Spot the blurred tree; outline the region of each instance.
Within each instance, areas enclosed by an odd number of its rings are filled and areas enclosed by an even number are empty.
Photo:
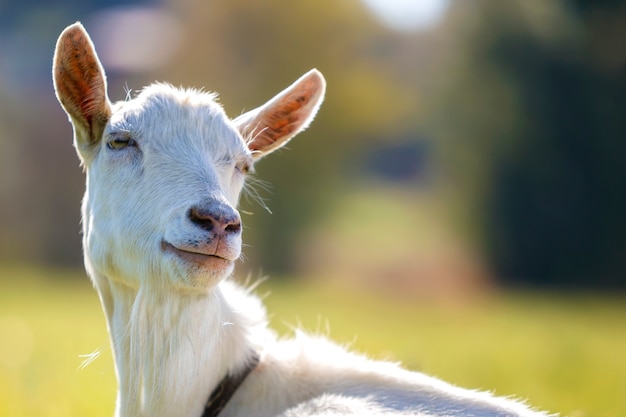
[[[547,286],[590,286],[605,287],[626,286],[626,197],[625,135],[626,131],[626,55],[622,43],[626,36],[626,6],[619,1],[530,3],[483,0],[477,8],[475,24],[454,85],[462,88],[450,93],[445,101],[445,113],[466,113],[443,129],[448,140],[447,148],[460,182],[474,197],[471,218],[480,220],[485,246],[502,281]]]

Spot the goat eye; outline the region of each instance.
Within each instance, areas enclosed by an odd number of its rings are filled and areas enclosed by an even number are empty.
[[[120,150],[130,146],[136,146],[136,141],[129,137],[120,136],[116,136],[118,137],[115,137],[107,143],[108,148],[112,150]]]
[[[246,174],[250,171],[250,165],[247,163],[240,163],[236,165],[236,169],[241,172],[241,173]]]

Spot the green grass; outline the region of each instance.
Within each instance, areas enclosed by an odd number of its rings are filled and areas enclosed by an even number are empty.
[[[257,290],[259,294],[269,293],[266,302],[273,327],[283,334],[289,334],[293,326],[299,325],[308,330],[329,333],[332,338],[370,356],[402,362],[407,367],[429,373],[463,386],[492,390],[499,394],[528,398],[530,403],[540,408],[574,417],[623,417],[626,413],[626,298],[591,295],[503,294],[455,303],[433,303],[394,299],[387,295],[376,295],[350,287],[324,284],[318,281],[299,281],[286,284],[271,279]],[[67,276],[83,275],[73,271],[1,268],[0,276],[0,416],[113,416],[115,379],[104,321],[97,296],[86,278],[67,280]],[[81,370],[82,356],[98,350],[102,354],[90,364]]]

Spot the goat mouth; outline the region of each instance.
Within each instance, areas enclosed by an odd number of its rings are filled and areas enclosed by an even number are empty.
[[[184,261],[204,268],[217,269],[222,269],[232,262],[232,261],[216,254],[210,254],[179,248],[167,242],[163,241],[161,245],[163,251],[173,254]]]

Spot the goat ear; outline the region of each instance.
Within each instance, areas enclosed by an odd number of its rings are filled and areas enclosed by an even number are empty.
[[[248,147],[252,153],[254,159],[258,159],[281,147],[297,134],[307,128],[313,119],[323,101],[326,83],[321,73],[314,69],[304,75],[264,105],[248,112],[235,119],[234,123],[244,138],[248,140]]]
[[[77,22],[64,30],[59,37],[56,46],[53,63],[53,78],[56,95],[62,106],[69,116],[74,128],[76,144],[79,152],[100,141],[104,128],[111,114],[111,108],[106,89],[106,77],[91,40],[81,23]]]

